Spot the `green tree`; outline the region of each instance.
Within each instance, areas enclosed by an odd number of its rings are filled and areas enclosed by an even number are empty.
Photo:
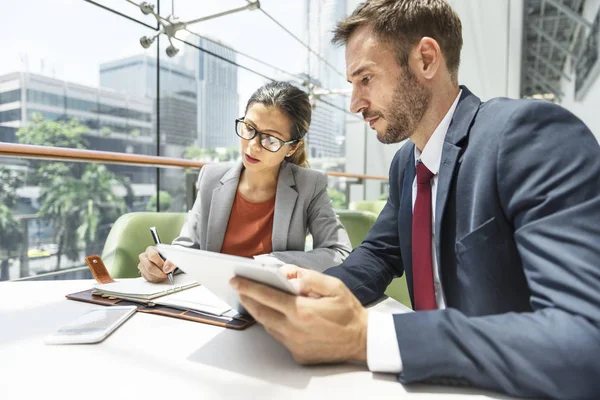
[[[200,148],[196,146],[187,146],[184,151],[184,158],[194,160],[207,161],[211,161],[218,156],[218,155],[215,149],[206,149]]]
[[[164,191],[159,191],[160,209],[159,211],[168,211],[170,207],[173,200],[172,196],[168,192]],[[149,200],[146,208],[148,212],[149,211],[157,211],[157,198],[156,194],[153,194]]]
[[[20,223],[13,215],[12,210],[16,202],[16,188],[23,183],[23,179],[15,171],[0,165],[0,265],[0,280],[8,280],[8,268],[9,260],[14,250],[18,250],[21,244],[22,238]]]
[[[240,155],[240,148],[236,146],[232,146],[227,148],[225,154],[219,157],[219,161],[233,161],[237,159]]]
[[[184,151],[184,158],[189,159],[203,161],[212,161],[216,159],[221,162],[226,161],[233,161],[240,157],[240,151],[239,147],[235,146],[230,147],[226,148],[210,149],[206,149],[195,146],[187,146]]]
[[[100,227],[112,222],[126,210],[124,201],[113,193],[112,188],[120,184],[127,188],[129,184],[128,180],[120,179],[102,165],[94,164],[35,161],[31,163],[33,180],[30,184],[38,184],[41,189],[39,215],[52,223],[55,239],[58,244],[57,264],[56,268],[60,269],[62,254],[74,261],[79,259],[79,249],[84,245],[88,255],[98,247],[97,239]],[[87,143],[83,135],[88,129],[76,120],[64,121],[47,121],[35,114],[32,123],[16,132],[20,143],[47,146],[79,148],[85,148]]]
[[[81,224],[77,230],[78,238],[84,242],[86,246],[86,254],[97,254],[101,252],[105,238],[98,235],[102,226],[106,225],[113,222],[120,216],[127,211],[126,203],[124,198],[118,196],[113,192],[113,188],[119,185],[125,186],[127,193],[131,192],[129,181],[118,178],[103,165],[95,164],[89,164],[86,168],[81,180],[89,189],[87,192],[87,208],[81,212]]]
[[[87,147],[87,142],[82,135],[90,130],[86,126],[82,125],[75,119],[68,121],[58,121],[46,120],[38,113],[33,115],[32,120],[27,126],[20,129],[16,133],[19,143],[32,145],[74,148],[83,149]],[[63,176],[67,175],[76,176],[81,176],[83,172],[83,164],[77,163],[67,163],[30,160],[28,165],[32,171],[28,176],[28,185],[35,185],[52,180],[55,176]]]
[[[71,260],[78,260],[81,245],[85,246],[86,254],[97,253],[99,249],[98,238],[99,227],[114,220],[126,210],[124,199],[113,194],[112,187],[121,183],[112,172],[108,171],[103,165],[93,164],[87,164],[81,178],[72,176],[62,177],[56,177],[46,185],[42,185],[42,192],[40,198],[42,205],[38,214],[45,219],[52,221],[55,239],[58,244],[57,264],[56,269],[60,268],[61,258],[63,254]]]
[[[332,202],[332,205],[334,209],[346,209],[347,207],[346,202],[346,198],[345,194],[338,190],[334,188],[328,188],[327,190],[330,198]]]

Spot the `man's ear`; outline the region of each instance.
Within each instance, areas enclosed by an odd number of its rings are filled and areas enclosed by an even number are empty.
[[[429,80],[435,76],[443,61],[441,50],[436,40],[428,37],[423,37],[418,43],[415,48],[417,57],[419,61],[418,65],[419,73],[422,77]]]

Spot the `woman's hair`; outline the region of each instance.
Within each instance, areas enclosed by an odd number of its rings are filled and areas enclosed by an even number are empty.
[[[245,112],[255,103],[260,103],[268,107],[276,107],[291,120],[291,124],[292,140],[297,140],[296,146],[296,150],[292,156],[285,158],[290,162],[302,167],[309,167],[307,157],[304,138],[310,126],[312,110],[311,104],[307,93],[287,82],[279,81],[275,81],[266,84],[255,91],[250,98],[247,104]]]

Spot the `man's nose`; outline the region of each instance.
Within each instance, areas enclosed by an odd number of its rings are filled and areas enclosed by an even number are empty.
[[[350,111],[353,113],[357,113],[361,112],[367,108],[368,106],[368,101],[365,99],[360,90],[353,88],[350,104]]]

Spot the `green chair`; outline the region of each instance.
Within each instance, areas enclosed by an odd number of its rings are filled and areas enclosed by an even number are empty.
[[[178,235],[188,213],[150,212],[135,212],[125,214],[118,218],[112,227],[106,240],[102,254],[102,258],[109,272],[113,278],[124,278],[139,277],[137,267],[139,261],[138,256],[149,246],[154,244],[149,229],[152,225],[156,227],[162,242],[170,244]]]
[[[353,248],[355,248],[361,244],[377,218],[377,215],[372,212],[355,210],[336,210],[336,212],[347,231]],[[385,292],[386,295],[411,308],[411,302],[407,287],[405,275],[401,277],[394,279],[387,288]]]
[[[155,225],[163,243],[170,243],[178,236],[186,217],[187,213],[149,212],[135,212],[122,215],[114,224],[109,233],[102,254],[102,258],[109,272],[113,278],[127,278],[139,276],[137,268],[139,261],[138,256],[149,246],[154,244],[148,228]],[[340,220],[348,232],[353,249],[361,244],[377,217],[372,212],[347,210],[336,210]],[[404,276],[393,280],[388,287],[385,294],[410,307],[411,305]]]
[[[366,211],[346,210],[335,210],[341,222],[346,229],[348,233],[352,247],[355,248],[359,246],[367,235],[371,227],[378,217],[374,213]]]
[[[351,202],[349,205],[349,209],[352,210],[368,211],[373,213],[378,216],[387,202],[384,200],[377,200],[375,201],[363,201]]]

